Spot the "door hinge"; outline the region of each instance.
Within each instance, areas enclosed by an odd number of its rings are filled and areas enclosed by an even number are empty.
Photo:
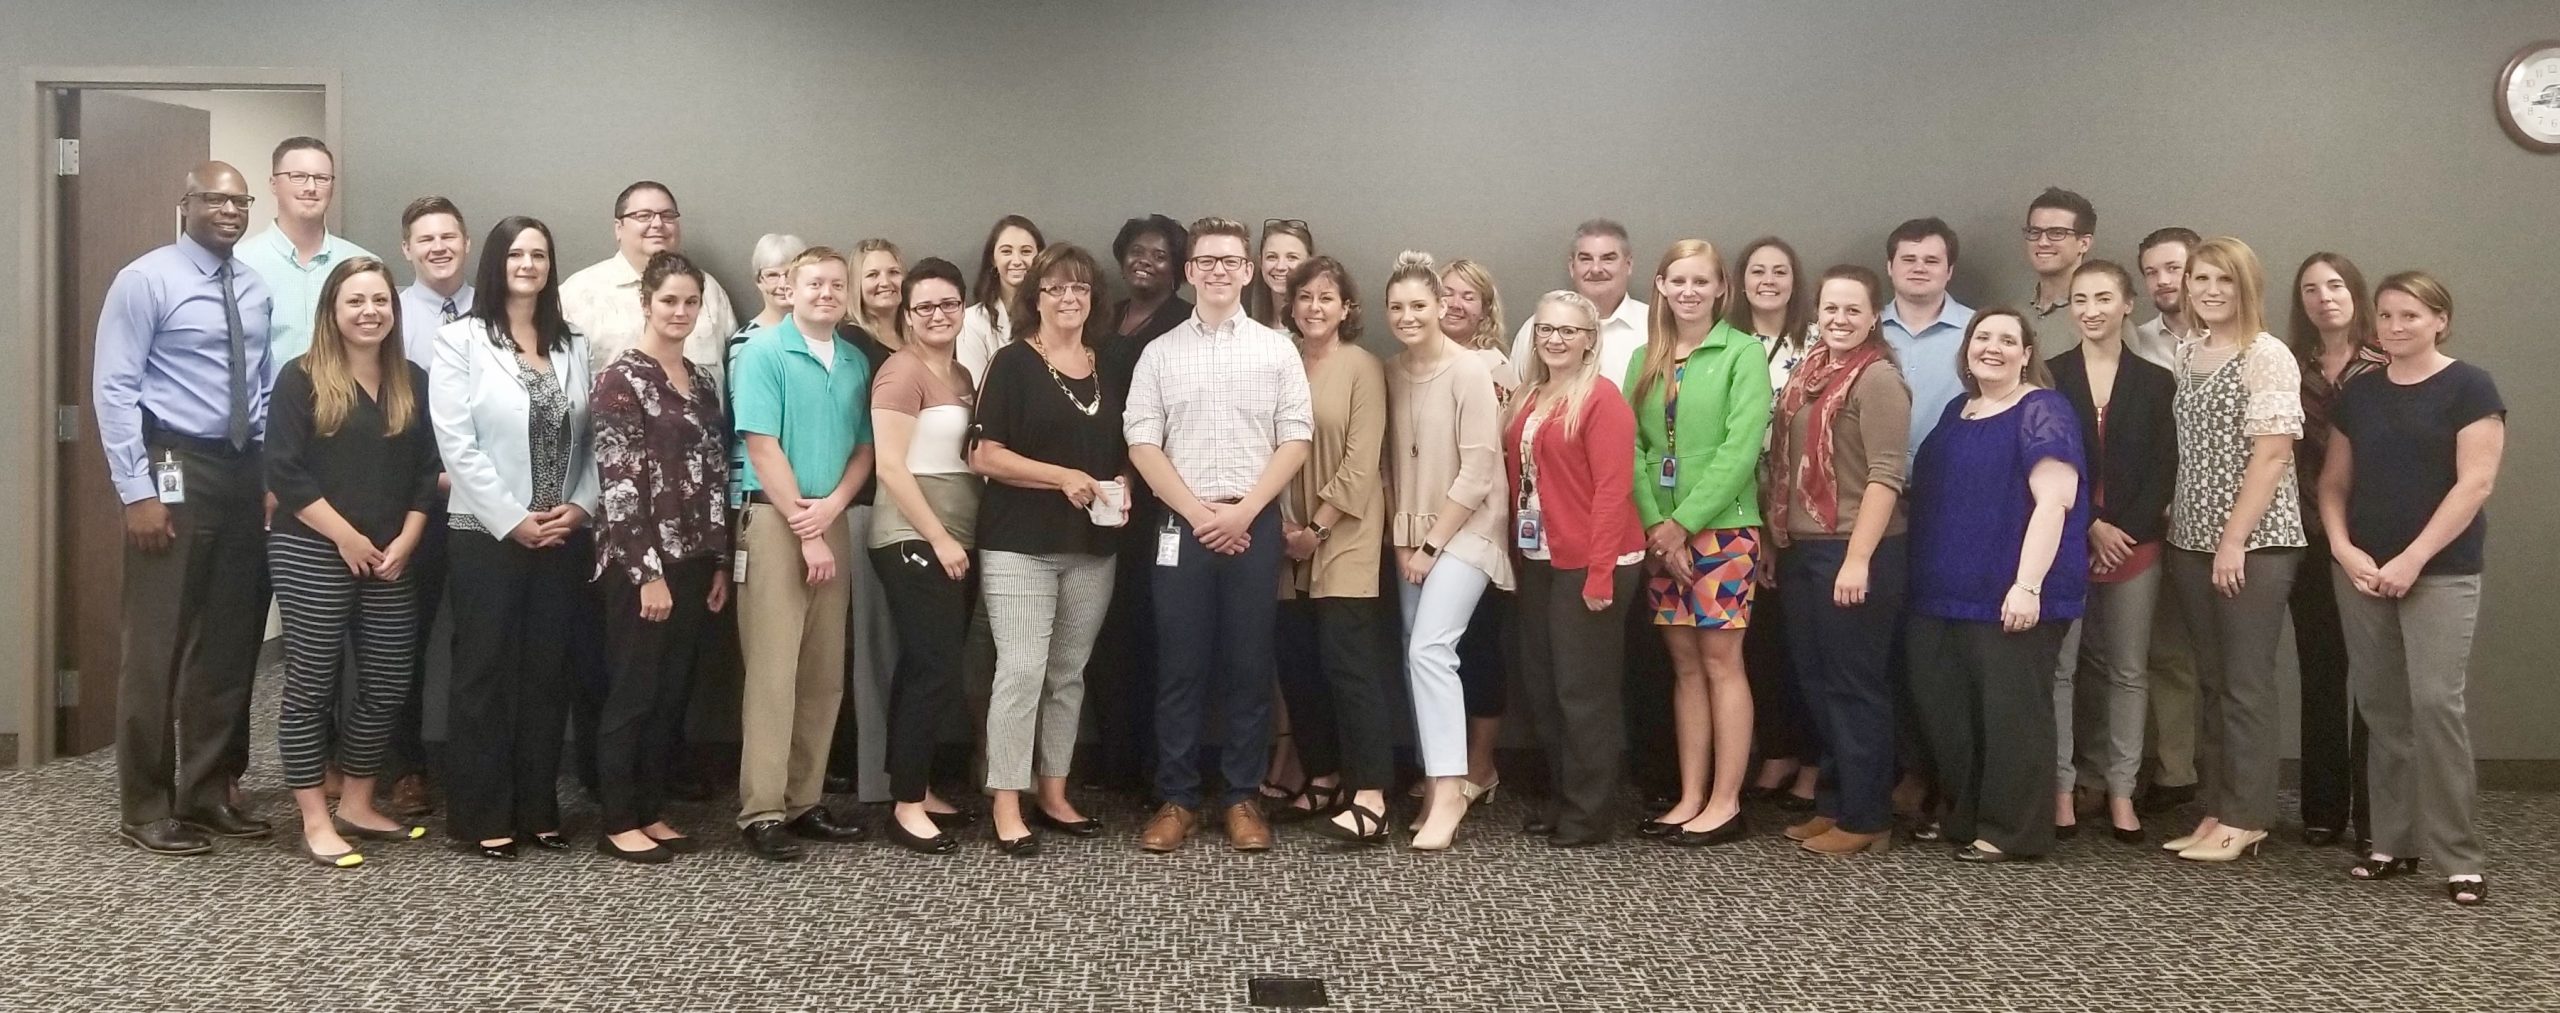
[[[54,175],[59,176],[77,176],[79,172],[79,140],[75,138],[57,138],[54,143],[55,157]]]
[[[55,439],[58,444],[68,444],[77,442],[79,434],[80,417],[78,405],[58,405],[55,414]]]
[[[74,669],[58,669],[55,674],[54,705],[58,708],[73,708],[79,705],[79,684],[78,671]]]

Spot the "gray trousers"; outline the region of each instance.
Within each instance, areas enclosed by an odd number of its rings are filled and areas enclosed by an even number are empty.
[[[1080,723],[1085,667],[1108,608],[1116,572],[1115,556],[1074,554],[1028,554],[981,551],[981,584],[987,618],[994,640],[996,664],[986,717],[986,786],[991,789],[1024,791],[1032,788],[1035,744],[1039,777],[1068,777]]]
[[[2091,583],[2083,619],[2073,623],[2062,644],[2053,692],[2057,737],[2056,792],[2071,790],[2077,780],[2074,753],[2079,674],[2084,671],[2103,681],[2103,719],[2081,743],[2081,756],[2096,756],[2110,797],[2132,797],[2142,756],[2147,710],[2146,672],[2155,610],[2164,568],[2156,563],[2140,575],[2118,583]]]
[[[244,774],[249,752],[249,704],[269,599],[262,506],[263,456],[254,449],[242,455],[212,456],[153,442],[150,457],[173,453],[183,468],[184,502],[168,506],[175,539],[157,554],[124,547],[122,658],[117,697],[119,790],[123,823],[135,826],[210,809],[224,802],[228,782]]]
[[[2199,677],[2205,813],[2238,830],[2268,830],[2276,822],[2278,782],[2277,651],[2300,549],[2265,548],[2246,553],[2242,590],[2228,598],[2212,585],[2213,554],[2172,548],[2165,553],[2168,579],[2185,617]]]
[[[2427,856],[2447,875],[2477,875],[2483,871],[2483,852],[2475,828],[2476,776],[2466,714],[2467,673],[2477,620],[2481,581],[2479,574],[2421,577],[2403,599],[2372,598],[2355,590],[2343,568],[2333,568],[2354,697],[2370,731],[2367,760],[2374,851],[2396,857]]]

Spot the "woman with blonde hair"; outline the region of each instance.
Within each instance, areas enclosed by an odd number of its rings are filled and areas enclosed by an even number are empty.
[[[1286,333],[1290,326],[1288,279],[1300,264],[1317,255],[1316,245],[1307,224],[1303,219],[1265,219],[1256,263],[1257,270],[1245,293],[1246,312],[1256,321]]]
[[[1641,831],[1687,847],[1739,840],[1747,831],[1739,799],[1751,748],[1753,704],[1741,654],[1761,559],[1757,470],[1771,409],[1766,362],[1759,343],[1726,320],[1727,277],[1714,245],[1690,238],[1667,249],[1654,274],[1655,308],[1650,315],[1648,344],[1630,368],[1626,388],[1637,417],[1635,501],[1646,528],[1651,569],[1646,594],[1676,672],[1672,700],[1680,782],[1680,796],[1670,810],[1640,826]]]
[[[1494,754],[1506,705],[1514,597],[1497,589],[1482,596],[1459,646],[1461,681],[1465,692],[1468,718],[1469,782],[1481,790],[1477,803],[1489,802],[1500,779]],[[1497,403],[1507,416],[1520,386],[1520,369],[1510,361],[1501,296],[1488,269],[1475,260],[1459,257],[1440,271],[1444,294],[1441,329],[1451,340],[1471,350],[1492,372]]]
[[[901,305],[906,271],[901,250],[895,243],[883,238],[867,238],[859,241],[853,249],[852,281],[858,296],[857,305],[847,321],[892,353],[904,347]]]
[[[1645,543],[1633,501],[1634,467],[1626,448],[1635,439],[1635,414],[1597,365],[1598,311],[1583,295],[1557,290],[1540,299],[1533,320],[1528,382],[1503,441],[1514,518],[1512,546],[1520,552],[1520,692],[1547,753],[1551,792],[1535,822],[1549,829],[1551,846],[1567,847],[1604,843],[1616,825],[1612,805],[1622,765],[1624,731],[1621,696],[1624,611],[1635,594]]]

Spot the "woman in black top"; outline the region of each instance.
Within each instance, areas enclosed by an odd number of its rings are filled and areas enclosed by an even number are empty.
[[[2374,881],[2410,872],[2424,853],[2446,873],[2448,898],[2466,907],[2486,901],[2483,858],[2475,826],[2476,775],[2464,710],[2468,669],[2479,606],[2486,523],[2482,508],[2493,486],[2505,445],[2505,408],[2490,374],[2441,351],[2454,309],[2446,286],[2422,272],[2387,277],[2377,288],[2378,341],[2390,364],[2347,381],[2338,401],[2318,498],[2334,566],[2355,703],[2370,729],[2368,761],[2373,837],[2370,852],[2348,875]]]
[[[282,367],[271,396],[265,457],[268,486],[276,500],[269,540],[269,565],[283,624],[287,667],[277,740],[285,778],[301,813],[305,855],[322,865],[352,869],[365,860],[346,837],[403,841],[423,836],[426,828],[401,824],[373,808],[374,785],[417,651],[415,587],[407,568],[429,522],[440,466],[425,408],[428,376],[403,353],[396,292],[383,261],[359,256],[338,264],[323,283],[310,351]],[[341,660],[351,636],[357,660],[355,704],[345,720],[336,722]],[[344,787],[334,820],[322,782],[333,746]]]
[[[2177,388],[2169,370],[2131,353],[2123,339],[2135,304],[2132,277],[2122,266],[2099,259],[2075,271],[2068,298],[2082,341],[2049,364],[2056,386],[2075,409],[2088,462],[2091,517],[2087,532],[2089,588],[2083,619],[2073,626],[2062,647],[2053,694],[2057,735],[2055,820],[2058,836],[2076,832],[2074,746],[2075,675],[2084,666],[2107,681],[2104,762],[2110,821],[2117,840],[2138,844],[2144,838],[2133,800],[2148,708],[2146,679],[2153,615],[2160,596],[2160,556],[2176,465],[2175,432],[2170,410]]]

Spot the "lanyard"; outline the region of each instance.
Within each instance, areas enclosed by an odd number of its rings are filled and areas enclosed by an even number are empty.
[[[1665,459],[1677,459],[1677,434],[1676,423],[1680,389],[1685,370],[1686,360],[1677,364],[1665,390],[1664,406],[1666,446]]]
[[[1526,407],[1528,413],[1522,424],[1519,452],[1521,464],[1521,482],[1518,494],[1516,508],[1525,511],[1535,494],[1537,468],[1533,452],[1534,439],[1541,420],[1534,403]]]

